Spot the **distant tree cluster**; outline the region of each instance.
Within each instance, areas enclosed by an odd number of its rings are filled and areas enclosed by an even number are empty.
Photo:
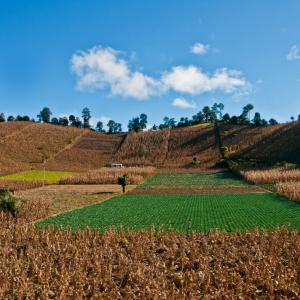
[[[211,106],[205,106],[197,113],[190,118],[182,116],[178,122],[174,118],[164,117],[162,124],[152,126],[151,130],[161,130],[167,128],[171,128],[184,127],[198,124],[220,122],[237,125],[245,125],[250,124],[256,126],[275,125],[279,123],[272,117],[268,122],[266,119],[262,118],[260,112],[255,112],[252,119],[251,117],[251,113],[254,109],[253,104],[248,104],[242,108],[242,111],[240,115],[234,115],[230,116],[229,113],[224,113],[224,103],[215,103]],[[50,108],[44,107],[37,116],[37,121],[26,115],[22,116],[18,115],[15,117],[11,115],[6,118],[4,113],[0,113],[0,122],[6,122],[25,121],[49,123],[55,125],[89,129],[94,131],[105,132],[109,134],[113,134],[122,132],[122,124],[118,123],[113,120],[109,120],[107,124],[103,124],[103,121],[98,121],[94,129],[90,123],[92,118],[90,109],[86,107],[82,109],[81,117],[73,115],[58,117],[53,117]],[[146,114],[142,113],[140,116],[132,118],[128,123],[128,132],[140,132],[147,128],[148,118]],[[293,115],[290,119],[293,123],[295,120],[300,121],[300,113],[296,119]],[[107,126],[108,130],[103,129],[105,125]]]
[[[128,131],[131,132],[131,131],[138,132],[144,130],[142,129],[146,129],[147,123],[147,115],[143,113],[138,117],[136,117],[129,121],[128,126]]]
[[[37,116],[37,120],[32,119],[28,116],[22,116],[18,115],[17,117],[11,116],[5,117],[4,113],[0,113],[0,122],[29,121],[34,122],[45,123],[62,126],[67,126],[79,128],[84,128],[101,132],[106,132],[104,128],[104,124],[100,120],[96,125],[94,129],[90,124],[91,116],[92,118],[89,108],[85,107],[82,111],[81,118],[77,116],[73,115],[58,117],[60,118],[54,117],[50,117],[53,115],[49,107],[44,107]],[[118,133],[122,132],[122,125],[110,119],[106,125],[108,129],[107,133]]]
[[[251,118],[251,111],[253,111],[254,107],[251,103],[244,106],[240,115],[234,115],[230,116],[229,113],[223,113],[224,109],[224,103],[215,103],[211,106],[204,106],[203,109],[196,114],[190,119],[187,117],[181,117],[178,123],[174,118],[165,117],[162,124],[153,126],[151,130],[157,130],[161,129],[168,128],[184,127],[204,123],[212,123],[216,121],[227,123],[227,124],[242,125],[252,124],[256,126],[261,126],[274,125],[279,123],[273,118],[268,121],[262,118],[260,112],[255,112],[253,118]],[[300,121],[300,114],[297,119]]]

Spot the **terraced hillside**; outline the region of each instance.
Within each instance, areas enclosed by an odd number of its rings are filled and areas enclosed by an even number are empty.
[[[225,125],[221,126],[221,134],[224,145],[228,147],[232,155],[236,155],[264,160],[271,161],[287,161],[295,163],[300,163],[300,122],[292,122],[292,123],[263,127],[230,125]]]
[[[190,166],[193,158],[197,158],[199,168],[206,169],[214,166],[220,157],[218,141],[215,128],[211,126],[168,129],[160,131],[110,135],[81,129],[28,122],[12,122],[8,123],[0,123],[0,176],[22,170],[26,170],[34,168],[39,169],[45,166],[49,170],[76,171],[84,171],[101,167],[114,162],[119,162],[129,165],[152,165],[160,167],[185,167]],[[262,127],[220,124],[220,130],[221,138],[224,145],[228,146],[231,155],[240,155],[268,160],[281,160],[300,163],[300,122],[279,125]]]
[[[168,145],[170,137],[170,129],[166,129],[161,131],[144,132],[136,133],[129,133],[126,137],[122,145],[117,153],[117,160],[129,165],[162,164],[166,158],[168,151]]]
[[[101,133],[88,131],[75,143],[69,147],[58,153],[46,162],[45,167],[50,170],[57,170],[84,171],[101,167],[111,163],[115,160],[115,156],[125,137],[124,135],[108,135]]]
[[[26,122],[19,122],[23,124],[17,122],[10,124],[6,123],[0,124],[1,132],[6,132],[0,141],[0,173],[1,175],[14,172],[15,171],[24,170],[32,168],[41,168],[43,162],[50,158],[66,147],[71,145],[82,135],[88,131],[81,129],[69,128],[47,124],[42,124]]]
[[[12,135],[25,128],[32,125],[32,123],[27,122],[23,122],[19,121],[21,122],[2,122],[0,125],[0,141],[4,138],[8,136]]]
[[[220,158],[220,156],[216,142],[214,128],[211,126],[206,128],[180,128],[171,130],[169,142],[168,146],[168,150],[164,164],[164,166],[176,167],[177,166],[185,166],[190,165],[194,157],[196,157],[200,167],[205,168],[209,168],[215,165],[216,161]]]

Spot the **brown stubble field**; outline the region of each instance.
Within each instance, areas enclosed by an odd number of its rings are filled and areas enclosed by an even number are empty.
[[[116,184],[105,184],[101,185],[52,185],[24,191],[17,191],[16,196],[26,200],[28,204],[38,202],[40,207],[46,205],[48,209],[47,217],[75,209],[101,202],[107,200],[116,195],[120,194],[122,191],[120,186]],[[130,191],[136,187],[135,185],[130,185],[126,187],[127,191]]]

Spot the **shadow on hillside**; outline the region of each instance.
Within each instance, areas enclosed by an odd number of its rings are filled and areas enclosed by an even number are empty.
[[[253,145],[250,146],[238,153],[240,156],[256,158],[265,160],[270,161],[288,161],[296,163],[300,163],[300,122],[296,122],[280,128]]]

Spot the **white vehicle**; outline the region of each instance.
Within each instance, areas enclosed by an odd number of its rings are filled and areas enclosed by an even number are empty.
[[[124,167],[122,163],[112,163],[111,166],[111,168],[123,168]]]

